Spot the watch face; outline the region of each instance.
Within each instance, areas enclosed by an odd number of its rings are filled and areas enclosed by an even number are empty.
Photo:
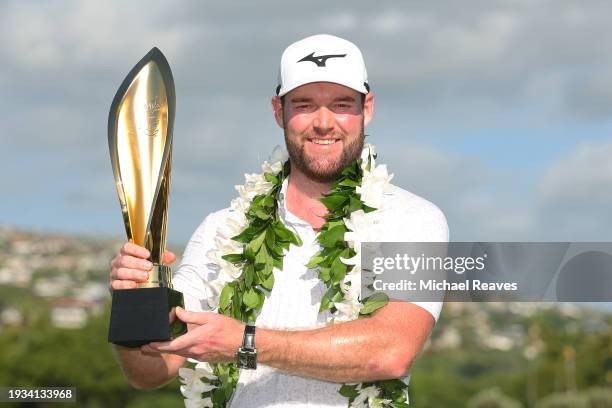
[[[257,365],[256,358],[256,352],[250,351],[239,350],[237,354],[238,360],[238,364],[240,368],[255,369]]]

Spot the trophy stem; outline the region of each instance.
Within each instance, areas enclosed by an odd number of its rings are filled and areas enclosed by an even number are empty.
[[[143,288],[164,287],[172,289],[172,281],[171,283],[172,272],[170,267],[166,265],[160,264],[154,264],[152,269],[150,272],[149,278],[147,282],[138,283],[138,288]]]

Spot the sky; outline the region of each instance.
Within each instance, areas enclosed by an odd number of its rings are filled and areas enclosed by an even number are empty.
[[[447,216],[452,241],[612,241],[612,29],[609,23],[612,3],[604,1],[557,1],[505,0],[418,2],[376,1],[284,3],[268,1],[249,2],[153,1],[1,1],[0,2],[0,34],[5,40],[0,48],[0,131],[2,142],[0,224],[34,230],[121,237],[124,232],[108,151],[106,124],[111,100],[126,74],[154,45],[160,48],[170,62],[176,85],[177,102],[167,240],[183,246],[207,213],[226,207],[236,194],[233,186],[243,182],[244,173],[257,172],[276,144],[283,144],[282,131],[273,120],[270,100],[275,88],[280,55],[287,45],[310,34],[325,33],[341,36],[357,44],[362,49],[375,99],[374,119],[366,131],[369,141],[377,146],[379,162],[387,164],[394,183],[435,203]]]

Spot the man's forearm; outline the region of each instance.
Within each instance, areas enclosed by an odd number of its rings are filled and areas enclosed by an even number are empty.
[[[184,359],[178,356],[150,353],[143,353],[140,348],[129,348],[118,346],[114,346],[115,353],[122,369],[128,381],[134,388],[141,389],[151,389],[159,387],[165,384],[171,380],[177,375],[178,369],[183,363]]]
[[[336,382],[355,382],[370,381],[400,377],[405,373],[425,342],[433,325],[433,319],[429,313],[413,305],[393,302],[387,305],[372,317],[324,327],[316,330],[298,331],[286,331],[259,329],[256,335],[256,343],[258,350],[258,359],[261,363],[296,374]]]

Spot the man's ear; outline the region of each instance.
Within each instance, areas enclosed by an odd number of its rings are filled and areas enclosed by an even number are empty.
[[[271,103],[275,119],[279,127],[284,128],[283,115],[283,110],[281,100],[279,96],[273,96],[271,100]]]
[[[364,127],[367,127],[371,120],[372,120],[374,109],[374,95],[372,91],[370,91],[365,97],[363,110],[364,118]]]

